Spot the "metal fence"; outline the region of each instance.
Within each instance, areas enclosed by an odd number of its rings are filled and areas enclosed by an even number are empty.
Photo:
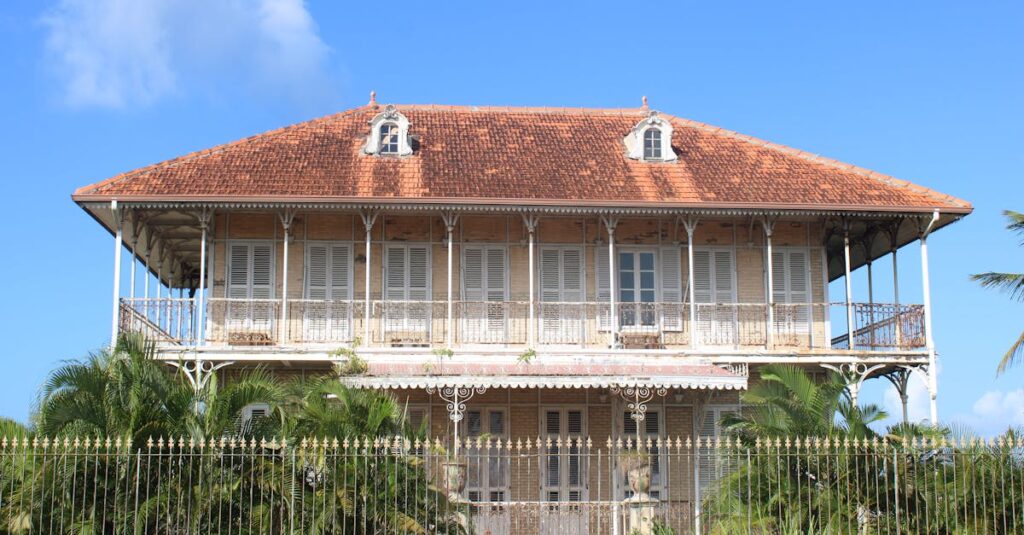
[[[1024,444],[1010,437],[988,442],[953,443],[942,440],[777,439],[741,444],[730,439],[649,438],[638,448],[629,440],[595,442],[582,437],[526,439],[471,438],[454,447],[402,438],[314,439],[293,443],[276,440],[198,439],[154,440],[132,445],[125,440],[17,437],[0,440],[0,533],[429,533],[526,534],[813,533],[993,533],[1024,532]]]

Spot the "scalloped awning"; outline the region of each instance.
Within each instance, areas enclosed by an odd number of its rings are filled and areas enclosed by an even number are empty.
[[[388,389],[422,389],[452,387],[457,388],[623,388],[638,387],[684,389],[739,390],[748,388],[746,370],[729,370],[713,364],[566,364],[526,363],[512,364],[446,363],[378,363],[371,364],[366,375],[345,377],[340,380],[345,384],[357,388]]]

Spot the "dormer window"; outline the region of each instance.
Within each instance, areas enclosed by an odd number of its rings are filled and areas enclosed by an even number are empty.
[[[392,123],[383,123],[380,128],[380,137],[379,154],[398,154],[398,148],[399,130],[398,126]]]
[[[644,160],[662,160],[662,134],[660,129],[656,127],[652,127],[644,130]]]
[[[636,124],[632,130],[624,139],[628,157],[637,160],[656,162],[675,162],[678,158],[671,146],[673,128],[669,121],[659,117],[657,112],[651,111],[648,117]]]
[[[409,131],[410,121],[393,106],[389,105],[369,122],[370,126],[370,132],[363,150],[367,154],[383,156],[407,156],[413,154]]]

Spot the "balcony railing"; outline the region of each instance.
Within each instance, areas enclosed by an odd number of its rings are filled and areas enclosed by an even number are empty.
[[[849,349],[845,303],[739,303],[697,304],[694,321],[687,303],[617,303],[614,323],[608,302],[537,302],[532,311],[526,301],[453,302],[450,315],[447,301],[372,301],[368,315],[365,301],[288,300],[286,314],[282,317],[282,300],[208,299],[205,329],[200,329],[193,299],[122,299],[121,329],[144,332],[160,342],[189,345],[197,343],[197,333],[205,332],[205,344],[233,346],[344,345],[357,341],[369,347],[435,347],[454,346],[606,348],[640,349],[703,348],[737,349],[754,348],[807,350]],[[853,304],[855,350],[910,350],[925,346],[923,308],[919,305]],[[833,337],[830,328],[843,333]]]

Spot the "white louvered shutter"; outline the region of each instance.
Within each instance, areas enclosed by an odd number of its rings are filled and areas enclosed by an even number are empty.
[[[681,261],[680,251],[679,247],[662,247],[660,253],[661,298],[662,316],[662,329],[668,331],[681,331],[683,319]]]
[[[228,306],[228,324],[230,330],[245,330],[269,332],[272,327],[274,307],[265,302],[254,302],[273,299],[273,246],[268,242],[229,243],[229,267],[227,296],[232,300]]]
[[[332,340],[346,340],[350,338],[351,318],[351,247],[346,244],[334,244],[329,247],[329,264],[328,301],[327,308],[330,333]]]
[[[504,303],[506,299],[506,250],[501,247],[466,247],[464,251],[463,264],[463,286],[465,299],[464,312],[466,319],[463,339],[476,342],[498,342],[503,340],[505,317]]]
[[[708,439],[712,439],[712,443],[717,436],[717,417],[718,411],[711,409],[706,409],[698,433],[698,437],[700,441],[698,449],[698,455],[699,485],[702,492],[710,491],[713,482],[717,480],[716,473],[715,459],[716,455],[713,449],[706,446]]]
[[[714,249],[694,250],[694,292],[698,310],[698,322],[696,333],[699,343],[709,345],[732,345],[736,343],[736,332],[737,310],[733,305],[735,298],[735,280],[732,250]]]
[[[405,334],[413,333],[419,336],[426,336],[430,320],[429,284],[430,272],[429,248],[425,246],[409,245],[391,245],[386,248],[385,259],[385,298],[388,302],[386,306],[386,327],[388,331],[399,331]]]
[[[541,248],[540,253],[540,270],[541,332],[542,340],[547,343],[578,343],[581,338],[583,312],[581,303],[584,299],[583,294],[582,252],[580,248]]]
[[[598,304],[598,322],[599,330],[611,330],[610,311],[610,299],[611,295],[610,286],[610,271],[609,258],[607,253],[607,249],[600,247],[595,248],[596,280],[596,296]]]
[[[794,249],[773,250],[772,260],[773,274],[773,302],[783,305],[776,307],[774,315],[776,332],[783,335],[805,335],[809,333],[809,311],[807,306],[794,306],[810,303],[809,272],[809,258],[806,250]]]
[[[304,305],[304,332],[306,340],[315,341],[323,341],[327,340],[328,324],[328,306],[326,302],[328,298],[328,246],[321,244],[307,244],[305,299],[309,302]]]
[[[250,298],[249,289],[249,262],[250,248],[249,244],[230,244],[229,249],[229,266],[228,285],[227,295],[229,299],[246,299]]]

